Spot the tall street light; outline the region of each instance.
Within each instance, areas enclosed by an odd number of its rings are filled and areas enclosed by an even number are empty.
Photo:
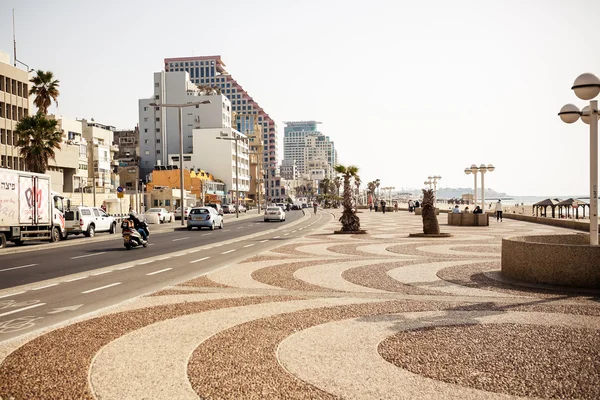
[[[197,107],[204,104],[209,104],[211,103],[210,99],[198,102],[191,102],[183,104],[150,103],[149,105],[155,107],[178,108],[179,141],[179,159],[180,167],[179,165],[180,173],[181,205],[181,225],[184,226],[185,224],[185,220],[184,216],[185,212],[185,205],[184,196],[185,192],[184,187],[184,178],[183,155],[183,139],[182,116],[182,109],[186,107],[190,107],[194,106]]]
[[[585,107],[580,111],[577,106],[570,104],[563,106],[558,114],[563,122],[570,124],[576,122],[580,117],[583,122],[590,125],[590,245],[594,246],[598,246],[598,120],[599,116],[598,109],[598,100],[593,100],[600,92],[600,79],[592,73],[585,73],[577,77],[571,89],[575,92],[576,96],[583,100],[590,100],[589,105]]]
[[[434,196],[434,208],[436,207],[437,199],[437,181],[442,179],[442,177],[438,175],[433,175],[435,176],[428,176],[428,180],[424,182],[424,184],[429,185],[430,189],[433,184]]]
[[[477,172],[481,172],[481,189],[482,193],[481,200],[481,209],[485,211],[485,193],[484,178],[484,174],[489,171],[490,172],[494,171],[495,167],[491,164],[488,165],[482,164],[478,167],[474,164],[472,164],[471,167],[465,168],[464,172],[468,175],[472,173],[474,177],[474,204],[477,205]]]
[[[478,167],[474,164],[472,164],[471,167],[468,167],[464,169],[464,173],[468,175],[472,173],[474,177],[474,185],[473,204],[477,204],[477,177]]]
[[[242,140],[243,141],[247,140],[240,135],[234,135],[234,137],[228,137],[228,132],[221,132],[219,136],[215,139],[227,140],[235,142],[236,159],[236,165],[235,170],[236,168],[235,181],[235,200],[236,218],[239,218],[239,198],[238,200],[239,194],[238,171],[238,164],[239,154],[238,141]]]

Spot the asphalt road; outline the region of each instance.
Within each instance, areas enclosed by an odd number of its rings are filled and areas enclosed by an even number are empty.
[[[0,282],[2,286],[12,288],[0,291],[0,341],[2,341],[125,301],[209,272],[310,233],[314,229],[331,220],[331,214],[319,212],[316,216],[309,212],[305,218],[301,211],[288,213],[287,221],[283,223],[264,223],[261,217],[226,223],[225,229],[212,231],[180,230],[151,236],[151,246],[128,251],[123,247],[121,239],[40,251],[0,256]]]

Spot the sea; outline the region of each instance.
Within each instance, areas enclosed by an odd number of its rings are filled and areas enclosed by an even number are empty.
[[[521,205],[532,205],[538,202],[549,198],[554,199],[565,200],[571,198],[578,200],[582,200],[589,204],[590,195],[549,195],[547,196],[512,196],[494,197],[490,198],[486,197],[486,200],[495,201],[499,199],[508,206],[517,204]]]

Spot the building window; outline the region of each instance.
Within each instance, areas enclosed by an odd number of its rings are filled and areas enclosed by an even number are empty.
[[[160,139],[156,139],[156,143],[159,144],[160,144]]]
[[[156,150],[156,154],[160,154],[160,150]]]
[[[157,122],[161,121],[160,120],[160,117],[156,117],[155,120]]]
[[[145,155],[149,155],[150,153],[149,149],[148,151],[147,149],[145,152]]]
[[[191,156],[184,156],[183,159],[185,161],[191,161]]]
[[[156,130],[156,133],[160,133],[160,128],[156,128],[155,132]]]
[[[145,127],[144,132],[147,133],[148,131],[147,127],[146,129]]]
[[[155,82],[155,87],[159,87],[159,82]]]

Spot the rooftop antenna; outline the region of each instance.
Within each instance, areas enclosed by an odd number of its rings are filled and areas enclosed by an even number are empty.
[[[15,32],[15,17],[14,8],[12,9],[13,23],[13,35],[14,53],[14,67],[16,67],[17,57],[16,37]]]

